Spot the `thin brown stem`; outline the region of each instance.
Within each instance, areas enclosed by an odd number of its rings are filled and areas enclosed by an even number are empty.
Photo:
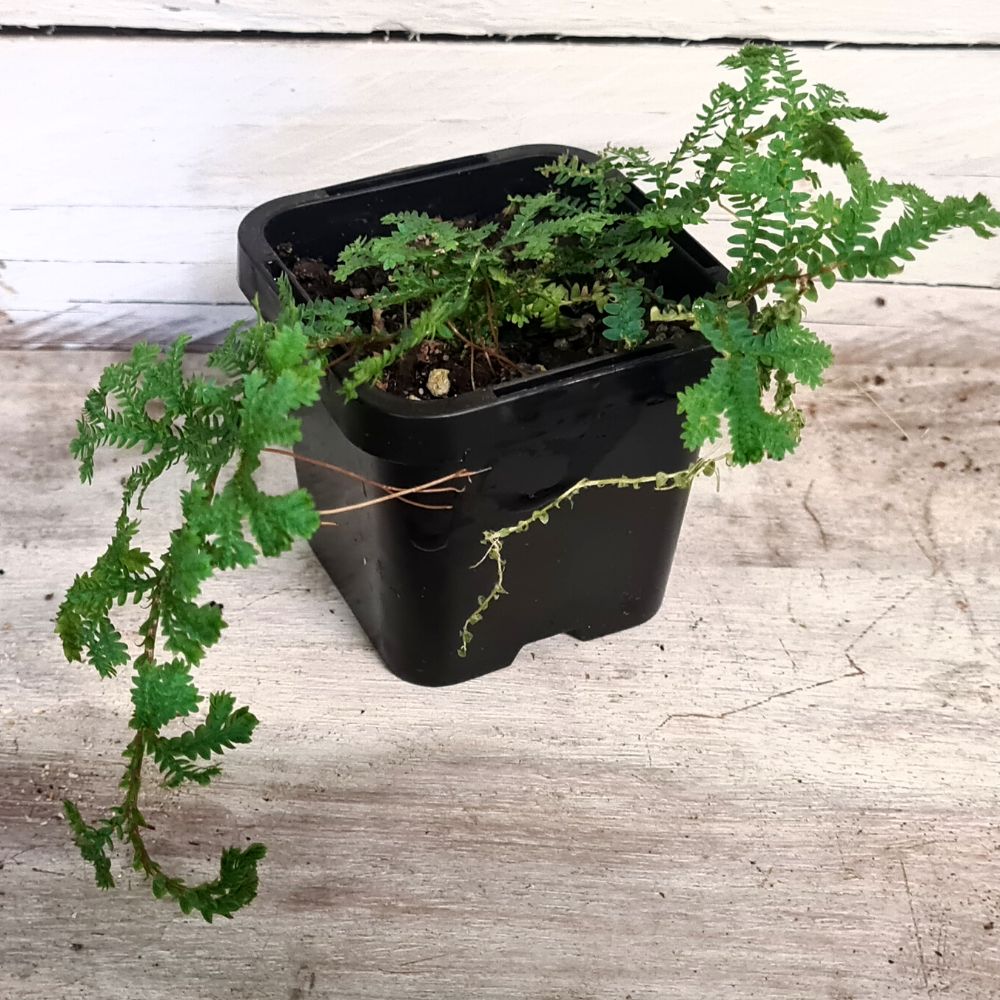
[[[317,353],[328,352],[337,347],[344,347],[343,352],[334,358],[327,357],[325,363],[328,370],[346,361],[355,355],[360,347],[385,346],[395,343],[395,337],[390,334],[380,334],[372,332],[362,337],[354,334],[331,338],[327,340],[314,342],[311,346]]]
[[[144,824],[137,804],[142,783],[142,767],[146,749],[146,739],[156,735],[145,729],[138,729],[129,746],[129,763],[122,781],[125,793],[122,809],[123,824],[136,860],[145,874],[149,877],[159,873],[159,866],[150,858],[140,832]],[[142,655],[148,666],[153,666],[155,662],[160,609],[159,593],[154,589],[150,602],[150,609],[146,620]],[[209,484],[210,493],[214,493],[217,472]]]
[[[150,601],[149,612],[143,626],[144,633],[143,654],[147,662],[151,665],[155,663],[155,650],[159,620],[159,599],[157,590],[153,589]]]
[[[521,370],[518,365],[509,358],[500,350],[496,350],[486,345],[480,344],[476,344],[470,339],[461,333],[456,326],[452,322],[448,322],[447,326],[458,339],[473,353],[477,350],[482,351],[488,358],[494,358],[509,369],[521,375]]]
[[[261,450],[266,452],[291,458],[296,461],[322,468],[391,494],[399,494],[403,489],[374,481],[337,465],[299,455],[290,450],[268,447]],[[426,509],[450,509],[450,505],[436,505],[424,504],[411,499],[401,498],[405,503]],[[426,490],[425,493],[458,493],[463,491],[457,487],[439,487]]]
[[[475,369],[475,354],[477,347],[470,339],[465,337],[451,321],[447,325],[454,335],[466,346],[469,357],[470,379],[472,389],[476,390]],[[483,348],[484,352],[487,349]]]
[[[494,345],[497,350],[500,351],[499,332],[495,315],[493,293],[491,283],[487,279],[484,283],[484,296],[486,304],[487,315],[487,319]]]
[[[328,371],[335,368],[351,359],[356,354],[356,345],[351,345],[338,355],[332,358],[328,357],[326,363],[326,370]]]
[[[340,507],[318,510],[319,514],[324,516],[335,515],[369,507],[389,501],[397,500],[404,496],[419,493],[429,488],[458,479],[470,479],[486,470],[473,471],[462,469],[426,483],[365,501]]]

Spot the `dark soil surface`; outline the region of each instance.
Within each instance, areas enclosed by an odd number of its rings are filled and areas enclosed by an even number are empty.
[[[569,329],[553,332],[539,327],[507,328],[500,330],[500,352],[477,345],[474,350],[460,342],[427,341],[392,366],[376,387],[399,396],[414,399],[426,399],[451,397],[543,372],[555,370],[573,363],[625,351],[623,347],[602,337],[600,317],[593,311],[580,310]],[[339,282],[333,278],[333,264],[315,257],[298,257],[292,244],[282,244],[275,248],[307,296],[314,300],[367,296],[385,286],[389,276],[379,268],[352,274],[350,283]],[[644,346],[673,344],[678,347],[700,344],[702,339],[686,325],[662,323],[653,325]],[[385,313],[376,320],[387,333],[403,328],[403,317]]]

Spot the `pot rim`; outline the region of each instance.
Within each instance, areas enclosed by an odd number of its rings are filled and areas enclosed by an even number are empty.
[[[556,144],[527,144],[421,165],[411,166],[364,178],[271,199],[250,211],[239,224],[240,287],[251,300],[262,291],[276,297],[278,276],[284,274],[302,296],[306,294],[265,234],[270,220],[287,211],[323,205],[370,191],[385,191],[456,174],[470,174],[514,160],[541,157],[553,159],[565,153],[592,163],[599,154],[579,147]],[[449,398],[412,400],[365,385],[358,387],[358,401],[389,416],[438,421],[501,405],[512,397],[523,398],[588,380],[663,361],[716,353],[707,342],[690,345],[662,344],[640,346],[634,350],[575,361],[559,367]],[[684,230],[671,237],[674,250],[710,276],[724,277],[726,268]],[[328,378],[333,388],[339,391],[342,372],[330,371]],[[633,189],[637,199],[645,197],[639,189]]]

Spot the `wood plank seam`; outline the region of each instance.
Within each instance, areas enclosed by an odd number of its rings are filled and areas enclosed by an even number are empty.
[[[846,41],[828,37],[799,38],[781,34],[716,35],[700,37],[687,37],[679,35],[594,35],[542,32],[520,33],[462,33],[420,30],[407,28],[364,31],[314,31],[267,29],[193,29],[116,26],[81,26],[57,23],[35,26],[0,21],[0,31],[9,36],[141,39],[235,40],[248,42],[259,41],[359,42],[378,41],[386,43],[470,43],[523,45],[546,44],[575,45],[621,45],[679,47],[737,46],[750,42],[783,44],[796,48],[905,51],[1000,51],[1000,41],[965,42],[927,41]]]

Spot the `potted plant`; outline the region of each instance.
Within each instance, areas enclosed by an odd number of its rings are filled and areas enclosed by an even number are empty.
[[[838,281],[891,275],[942,232],[962,227],[988,238],[1000,225],[1000,216],[983,196],[937,200],[915,186],[872,178],[840,123],[883,118],[827,86],[807,87],[790,52],[776,46],[748,46],[723,63],[743,74],[741,85],[718,84],[672,157],[662,162],[638,148],[609,148],[600,155],[536,146],[445,163],[282,200],[252,212],[240,229],[240,284],[258,301],[258,322],[236,330],[210,360],[223,377],[185,376],[183,339],[167,352],[141,344],[127,361],[110,366],[87,399],[72,448],[88,481],[98,447],[142,448],[144,458],[125,480],[122,506],[108,550],[70,586],[56,627],[69,660],[88,659],[104,678],[131,665],[133,713],[120,803],[94,824],[64,803],[75,840],[104,888],[112,884],[110,849],[120,839],[158,897],[171,897],[186,912],[230,916],[256,895],[261,845],[223,851],[218,879],[193,886],[164,871],[146,849],[140,798],[143,769],[156,766],[167,785],[206,784],[218,775],[217,755],[250,739],[258,720],[228,692],[211,694],[203,721],[176,736],[164,730],[203,704],[192,673],[225,627],[219,606],[198,599],[209,576],[286,550],[299,538],[314,538],[314,547],[392,670],[421,683],[449,683],[507,664],[524,642],[563,630],[585,638],[639,623],[659,606],[690,482],[722,461],[738,466],[783,456],[797,446],[804,421],[793,400],[798,386],[818,387],[832,353],[803,323],[807,304]],[[181,497],[182,519],[159,560],[137,544],[142,494],[162,472],[181,463],[191,475]],[[687,234],[716,205],[732,215],[731,267],[728,272]],[[254,476],[268,450],[295,460],[302,488],[277,497],[261,491]],[[135,658],[112,620],[112,610],[129,601],[147,609]],[[714,457],[698,458],[699,448],[725,434],[729,444]]]
[[[283,326],[301,301],[315,304],[304,312],[306,325],[338,344],[342,357],[322,379],[319,401],[304,412],[297,475],[320,509],[343,509],[371,498],[369,483],[328,473],[331,465],[398,488],[436,481],[464,468],[476,473],[446,504],[377,504],[359,509],[341,531],[316,532],[310,543],[390,669],[407,680],[432,685],[455,683],[506,665],[531,641],[566,631],[585,639],[640,624],[659,609],[687,497],[686,491],[628,496],[592,491],[579,497],[572,516],[557,519],[546,532],[512,540],[504,612],[479,622],[474,640],[455,641],[471,612],[470,595],[491,590],[490,565],[481,565],[483,533],[518,521],[583,480],[687,469],[697,456],[683,441],[676,394],[707,375],[715,350],[686,326],[662,320],[651,338],[644,322],[651,304],[671,304],[713,292],[727,271],[683,230],[660,232],[634,213],[645,197],[610,173],[613,159],[553,146],[528,146],[442,163],[268,202],[247,216],[239,230],[241,286],[267,319]],[[372,340],[373,312],[388,347],[358,358]],[[554,169],[585,184],[553,185]],[[278,290],[283,277],[295,302]],[[595,273],[594,256],[608,265]]]

